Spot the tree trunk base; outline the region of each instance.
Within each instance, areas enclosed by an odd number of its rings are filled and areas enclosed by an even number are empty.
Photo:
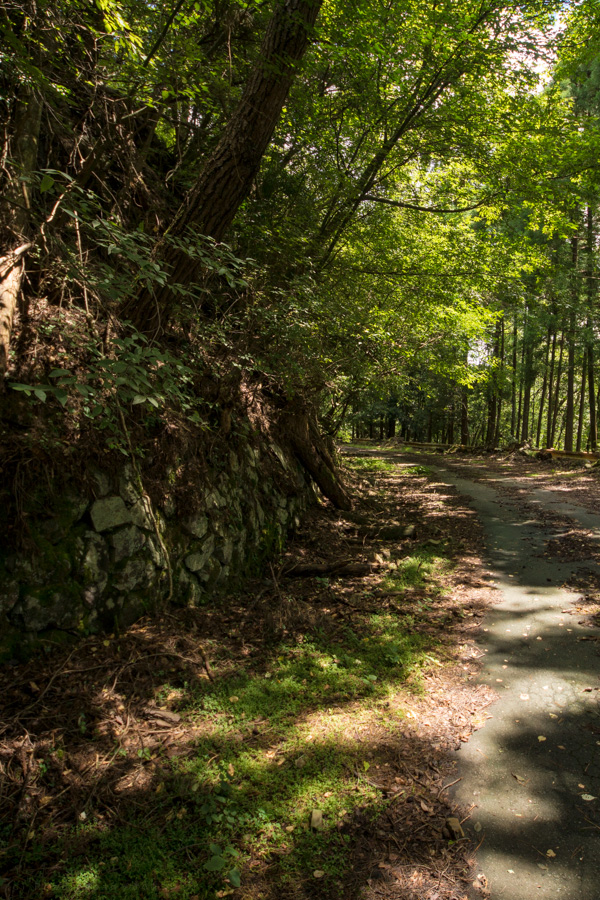
[[[321,435],[315,420],[304,408],[291,412],[286,422],[288,439],[297,457],[302,465],[310,475],[326,498],[330,500],[337,509],[348,511],[352,509],[352,501],[341,481],[336,464]]]

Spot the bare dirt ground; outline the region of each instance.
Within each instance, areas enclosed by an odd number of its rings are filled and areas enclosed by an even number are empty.
[[[5,850],[0,895],[11,900],[57,895],[57,878],[73,855],[86,859],[91,838],[84,830],[73,837],[73,827],[93,811],[98,828],[109,830],[139,814],[160,826],[174,811],[151,800],[167,785],[175,761],[192,757],[208,726],[189,713],[189,697],[195,685],[217,684],[235,673],[260,674],[277,655],[278,642],[299,640],[317,630],[333,637],[348,627],[359,633],[373,610],[402,615],[411,612],[411,629],[431,642],[433,660],[416,692],[410,684],[389,700],[406,713],[392,732],[375,707],[368,715],[362,705],[330,697],[316,701],[311,711],[315,734],[327,730],[334,708],[368,765],[353,776],[356,790],[365,780],[388,804],[374,817],[367,805],[342,818],[336,826],[346,837],[351,863],[336,884],[310,876],[282,886],[279,855],[240,842],[244,857],[241,887],[222,890],[242,899],[391,897],[395,900],[462,900],[473,884],[486,896],[485,876],[473,869],[473,843],[448,827],[449,818],[468,819],[469,809],[455,809],[445,790],[454,780],[455,751],[484,723],[495,692],[476,682],[481,654],[475,642],[483,614],[495,598],[482,557],[482,533],[477,517],[456,491],[424,473],[405,478],[400,469],[350,475],[357,501],[354,517],[341,515],[325,504],[312,512],[280,561],[241,595],[201,609],[171,610],[147,619],[118,635],[93,636],[0,672],[3,715],[0,730],[1,827]],[[468,478],[492,478],[496,487],[507,477],[518,482],[509,488],[526,503],[531,483],[549,486],[591,509],[600,507],[600,481],[595,472],[572,473],[568,466],[511,458],[454,458]],[[401,596],[387,589],[385,578],[396,561],[424,547],[439,548],[448,562],[435,585],[408,586]],[[348,561],[373,564],[372,571],[360,577],[285,578],[290,566],[313,564],[325,566]],[[416,537],[395,542],[361,534],[356,515],[371,527],[392,523],[415,524]],[[267,732],[249,722],[239,740],[275,755]],[[157,883],[156,893],[140,894],[140,898],[193,896]],[[581,611],[590,612],[597,587],[589,585]],[[429,458],[421,453],[413,458],[426,466]],[[411,459],[403,452],[402,463],[410,466]]]

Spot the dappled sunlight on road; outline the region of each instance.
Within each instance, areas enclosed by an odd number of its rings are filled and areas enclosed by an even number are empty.
[[[458,753],[460,781],[454,795],[469,813],[466,829],[481,841],[477,864],[487,877],[492,899],[528,900],[532,897],[566,900],[597,900],[600,862],[597,833],[600,828],[600,661],[591,631],[569,614],[575,597],[561,586],[584,561],[560,561],[547,554],[546,541],[561,532],[555,513],[577,517],[578,507],[556,503],[551,491],[536,491],[536,500],[541,512],[552,512],[552,523],[524,517],[522,509],[487,485],[464,480],[452,473],[443,475],[464,494],[470,495],[483,521],[499,600],[484,620],[480,644],[486,656],[481,680],[495,688],[500,698],[490,709],[490,719]],[[600,530],[600,518],[582,510],[583,527]]]

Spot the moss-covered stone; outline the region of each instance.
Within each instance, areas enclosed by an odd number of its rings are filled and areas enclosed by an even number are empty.
[[[132,517],[123,500],[120,496],[111,496],[95,501],[91,507],[90,514],[94,528],[98,532],[104,532],[132,522]]]
[[[44,499],[43,487],[35,494],[29,514],[35,551],[28,553],[0,553],[0,658],[11,659],[25,648],[36,646],[37,636],[56,633],[85,634],[99,629],[124,626],[166,598],[168,586],[167,560],[161,542],[167,546],[173,582],[173,603],[196,606],[237,584],[250,572],[257,573],[267,557],[281,550],[289,524],[297,520],[310,494],[307,484],[299,477],[297,463],[279,447],[271,450],[242,445],[213,461],[200,492],[204,504],[192,514],[178,521],[173,502],[153,509],[148,498],[139,494],[137,480],[130,465],[109,474],[96,471],[87,480],[91,492]],[[293,473],[300,483],[299,494],[293,496]],[[162,537],[158,539],[155,531],[157,524]]]

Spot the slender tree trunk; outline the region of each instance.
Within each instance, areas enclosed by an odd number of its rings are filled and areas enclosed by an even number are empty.
[[[550,344],[551,330],[549,326],[546,341],[546,352],[544,366],[544,370],[538,417],[536,437],[536,446],[540,448],[542,428],[542,420],[548,381],[548,377],[550,350]]]
[[[505,328],[504,317],[501,320],[501,330],[499,356],[500,360],[499,380],[500,386],[497,395],[497,404],[496,419],[494,433],[494,446],[499,447],[500,443],[501,419],[502,410],[504,395],[504,379],[505,361],[504,357],[505,351]]]
[[[585,409],[585,393],[587,370],[587,350],[584,349],[580,389],[577,433],[576,446],[576,451],[581,452]]]
[[[4,196],[6,207],[3,211],[3,226],[8,251],[0,260],[0,386],[9,364],[9,353],[14,317],[17,307],[25,265],[25,254],[31,245],[28,240],[30,227],[31,193],[30,176],[36,169],[42,110],[42,99],[34,89],[24,88],[16,106],[14,132],[11,142],[10,153],[14,166],[10,169],[9,183]]]
[[[522,414],[524,387],[525,369],[525,361],[526,343],[525,339],[527,318],[525,317],[523,329],[523,337],[521,351],[518,404],[517,419],[517,441],[519,438],[519,433],[521,433],[521,441],[523,440],[522,435],[522,421],[523,423]]]
[[[500,356],[501,336],[502,320],[498,317],[496,325],[493,344],[492,357],[494,364],[493,374],[488,385],[488,414],[486,432],[486,446],[492,449],[495,445],[497,412],[498,402],[498,372],[496,366],[498,360]]]
[[[517,405],[516,401],[517,395],[517,350],[518,342],[517,319],[516,311],[513,316],[513,329],[512,352],[512,369],[511,394],[511,439],[515,440],[516,436],[517,422]]]
[[[454,439],[455,417],[456,413],[455,406],[454,400],[449,407],[448,434],[448,444],[454,444]]]
[[[554,394],[554,402],[552,412],[552,417],[550,437],[550,446],[555,447],[555,437],[560,399],[560,392],[563,362],[563,357],[565,338],[564,329],[561,333],[558,364]]]
[[[597,448],[597,433],[596,400],[594,365],[595,357],[593,326],[594,298],[595,294],[594,279],[594,226],[592,208],[588,206],[586,212],[586,220],[587,242],[586,250],[587,254],[586,279],[588,314],[586,323],[587,339],[587,361],[588,369],[587,373],[588,387],[589,424],[589,435],[588,444],[594,452]]]
[[[533,365],[533,344],[531,335],[524,335],[526,342],[523,370],[523,394],[521,442],[524,443],[529,440],[530,429],[529,420],[530,415],[531,393],[534,378]]]
[[[578,239],[575,235],[571,240],[571,263],[572,267],[571,308],[569,315],[568,338],[567,379],[567,390],[565,420],[565,432],[564,449],[569,452],[573,450],[575,394],[575,310],[578,297],[577,272],[578,252]]]
[[[551,446],[551,429],[553,404],[554,372],[556,348],[556,331],[553,327],[552,338],[552,342],[550,360],[550,367],[548,375],[548,410],[546,420],[546,432],[545,445],[547,449]]]
[[[574,345],[575,335],[575,313],[571,309],[569,321],[568,346],[567,369],[567,389],[565,419],[565,427],[564,450],[571,452],[573,449],[574,425],[575,393],[575,349]]]
[[[469,400],[468,389],[466,385],[463,385],[461,392],[461,401],[460,399],[461,407],[461,443],[464,447],[469,445]]]

